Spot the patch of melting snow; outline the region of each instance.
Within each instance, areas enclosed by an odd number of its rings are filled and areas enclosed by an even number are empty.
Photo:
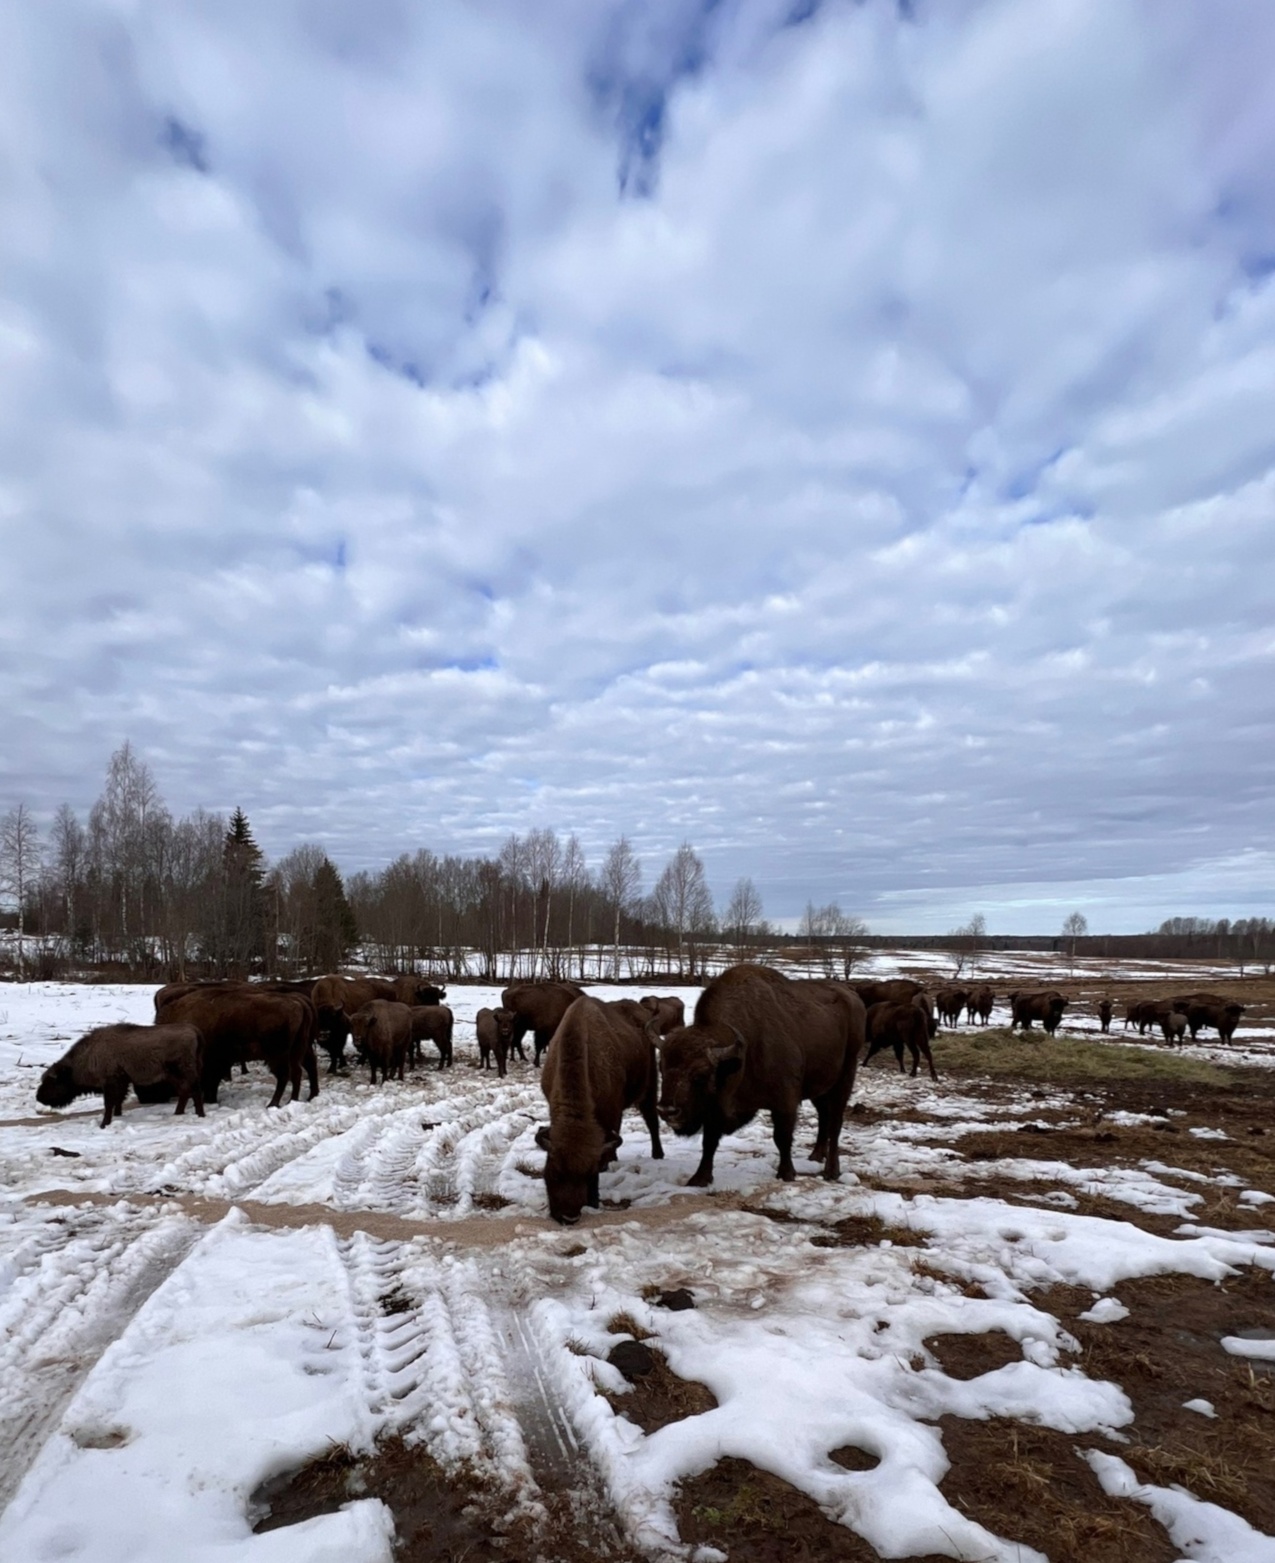
[[[1265,1361],[1275,1361],[1275,1336],[1267,1332],[1253,1332],[1252,1334],[1242,1333],[1240,1335],[1223,1337],[1221,1342],[1222,1348],[1230,1354]]]
[[[1116,1298],[1108,1296],[1100,1299],[1088,1309],[1077,1316],[1081,1321],[1095,1323],[1111,1323],[1129,1317],[1130,1310]]]
[[[1183,1403],[1183,1409],[1189,1410],[1210,1419],[1216,1419],[1217,1413],[1212,1403],[1206,1399],[1196,1398]]]
[[[1107,1494],[1143,1503],[1168,1533],[1173,1544],[1195,1563],[1275,1563],[1275,1540],[1253,1529],[1243,1519],[1220,1506],[1197,1499],[1180,1487],[1168,1488],[1141,1483],[1131,1468],[1118,1457],[1091,1449],[1083,1455]]]

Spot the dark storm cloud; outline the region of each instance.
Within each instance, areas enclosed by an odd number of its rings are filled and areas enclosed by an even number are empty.
[[[0,790],[43,809],[93,798],[110,749],[131,736],[175,807],[244,805],[271,851],[319,836],[349,868],[422,844],[473,850],[537,823],[579,830],[592,851],[627,830],[653,859],[689,836],[721,887],[752,872],[774,916],[835,895],[878,926],[946,926],[981,908],[994,924],[1051,928],[1075,904],[1106,926],[1138,926],[1174,911],[1270,911],[1271,516],[1275,511],[1275,113],[1263,66],[1275,50],[1275,13],[1261,1],[971,1],[954,6],[723,4],[230,4],[215,8],[79,5],[11,11],[0,26],[0,140],[6,149],[0,230],[0,522],[4,535]]]

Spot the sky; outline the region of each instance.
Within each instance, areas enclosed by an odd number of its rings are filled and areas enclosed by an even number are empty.
[[[89,806],[115,747],[130,739],[173,810],[244,808],[271,856],[317,840],[347,872],[418,848],[481,853],[534,826],[577,832],[594,863],[623,831],[653,877],[682,839],[699,849],[719,897],[750,874],[776,920],[834,898],[878,932],[942,932],[981,910],[995,931],[1052,932],[1076,908],[1100,931],[1142,930],[1169,916],[1275,914],[1275,570],[1275,5],[1259,0],[544,0],[55,1],[0,10],[0,807]]]

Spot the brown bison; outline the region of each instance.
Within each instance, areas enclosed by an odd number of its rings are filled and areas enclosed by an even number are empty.
[[[1097,1006],[1097,1012],[1100,1023],[1100,1029],[1103,1034],[1108,1034],[1110,1030],[1110,1025],[1113,1014],[1113,1005],[1110,999],[1104,997]]]
[[[923,984],[912,979],[896,978],[876,981],[867,981],[849,984],[867,1007],[884,1002],[908,1002],[923,991]]]
[[[661,1118],[681,1137],[703,1133],[702,1156],[689,1184],[700,1188],[712,1182],[714,1156],[721,1138],[748,1123],[759,1111],[769,1111],[779,1158],[778,1177],[789,1182],[795,1177],[791,1148],[801,1101],[812,1100],[818,1116],[818,1136],[811,1153],[829,1181],[839,1178],[839,1136],[865,1034],[865,1008],[858,996],[839,984],[795,983],[769,968],[741,964],[727,970],[707,985],[697,1003],[692,1024],[674,1031],[659,1045],[663,1078],[659,1109]]]
[[[911,1004],[922,1012],[926,1019],[928,1039],[933,1039],[937,1036],[938,1026],[933,998],[923,989],[912,995]]]
[[[969,1015],[971,1020],[976,1019],[980,1025],[986,1026],[989,1022],[994,1008],[995,998],[993,990],[990,986],[984,985],[972,991],[969,1001]]]
[[[683,1001],[678,997],[649,995],[639,1001],[641,1005],[655,1020],[658,1033],[663,1036],[683,1025],[685,1020],[685,1010]]]
[[[274,1075],[277,1087],[268,1106],[279,1107],[285,1087],[291,1084],[291,1100],[298,1100],[303,1069],[309,1077],[311,1100],[318,1094],[318,1074],[313,1045],[317,1027],[315,1006],[301,995],[260,992],[247,985],[212,989],[197,988],[167,1001],[157,1015],[158,1022],[195,1025],[204,1039],[203,1091],[206,1101],[216,1102],[221,1081],[231,1075],[233,1064],[262,1059]]]
[[[864,1062],[886,1048],[893,1048],[901,1073],[904,1068],[903,1054],[905,1046],[912,1054],[913,1065],[911,1073],[913,1078],[917,1077],[921,1056],[926,1059],[932,1080],[938,1079],[930,1046],[930,1035],[925,1012],[913,1001],[909,1003],[883,1003],[872,1006],[866,1013],[866,1029],[867,1049]]]
[[[351,1034],[350,1018],[356,1010],[375,1000],[398,1002],[398,994],[393,980],[382,978],[330,975],[319,978],[314,985],[311,996],[316,1007],[319,1042],[330,1057],[329,1073],[334,1074],[345,1067],[345,1045]]]
[[[1033,1030],[1033,1020],[1040,1020],[1047,1035],[1054,1036],[1069,1001],[1065,996],[1053,990],[1031,992],[1018,991],[1010,995],[1012,1009],[1011,1030],[1020,1025],[1024,1031]]]
[[[958,1024],[962,1013],[969,1001],[970,995],[968,990],[954,986],[946,986],[937,990],[934,997],[938,1018],[941,1023],[954,1027]]]
[[[1184,1038],[1188,1022],[1187,1017],[1182,1011],[1171,1009],[1160,1017],[1160,1025],[1163,1037],[1166,1043],[1180,1045]]]
[[[534,1041],[534,1061],[537,1066],[555,1031],[571,1004],[578,998],[584,996],[584,990],[575,983],[566,980],[554,982],[532,982],[515,985],[503,990],[501,1005],[514,1014],[513,1045],[520,1048],[523,1037],[530,1031]]]
[[[100,1127],[105,1128],[122,1109],[129,1088],[167,1087],[177,1094],[176,1114],[184,1114],[187,1101],[193,1098],[197,1116],[205,1116],[202,1084],[203,1040],[195,1026],[179,1024],[149,1026],[121,1023],[92,1029],[45,1071],[37,1088],[37,1101],[44,1106],[63,1107],[82,1094],[101,1092],[105,1108]]]
[[[1222,1042],[1230,1043],[1239,1021],[1245,1011],[1245,1006],[1237,1002],[1209,998],[1190,1003],[1185,1010],[1185,1019],[1194,1043],[1201,1028],[1208,1027],[1216,1029]]]
[[[498,1076],[503,1079],[507,1074],[506,1061],[512,1043],[514,1019],[513,1013],[503,1008],[492,1009],[484,1007],[478,1010],[475,1021],[475,1026],[481,1066],[485,1071],[494,1057]]]
[[[632,1000],[609,1005],[584,996],[572,1002],[556,1030],[544,1064],[540,1082],[549,1106],[550,1124],[537,1130],[536,1142],[547,1154],[544,1174],[551,1218],[567,1226],[577,1222],[585,1205],[599,1205],[598,1176],[613,1161],[620,1144],[623,1112],[636,1105],[650,1132],[652,1158],[663,1159],[657,1110],[658,1074],[655,1051],[655,1019]]]
[[[413,974],[407,974],[391,979],[397,1001],[412,1007],[434,1006],[443,1004],[446,996],[446,990],[429,980]]]
[[[393,1078],[403,1081],[412,1035],[411,1009],[395,1000],[377,999],[363,1006],[350,1016],[351,1029],[359,1054],[369,1066],[371,1084],[376,1085],[378,1069],[383,1084]]]
[[[453,1040],[454,1020],[453,1011],[445,1005],[418,1005],[410,1007],[409,1058],[414,1067],[420,1058],[420,1043],[426,1041],[433,1042],[439,1053],[438,1070],[451,1066],[453,1062]]]

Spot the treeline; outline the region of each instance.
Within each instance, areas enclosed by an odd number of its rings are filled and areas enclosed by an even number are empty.
[[[18,915],[17,959],[52,977],[71,966],[115,967],[140,977],[259,974],[283,977],[336,969],[358,948],[376,969],[399,972],[422,964],[441,975],[506,979],[537,975],[597,980],[671,975],[695,981],[726,953],[739,955],[775,937],[763,918],[762,899],[750,878],[738,881],[724,909],[715,906],[701,858],[688,842],[676,849],[648,889],[632,844],[622,836],[591,866],[578,839],[545,829],[509,837],[495,857],[440,856],[426,849],[401,856],[380,871],[343,876],[321,847],[306,844],[270,865],[241,810],[228,819],[202,811],[178,819],[166,808],[149,767],[126,742],[111,758],[102,794],[83,820],[64,804],[43,839],[24,804],[0,821],[0,886]],[[835,905],[811,906],[801,926],[829,969],[850,970],[864,926]]]

